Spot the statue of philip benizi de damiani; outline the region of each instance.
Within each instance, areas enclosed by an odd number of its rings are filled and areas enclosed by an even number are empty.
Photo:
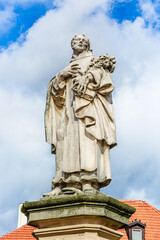
[[[98,58],[93,55],[90,49],[90,43],[88,38],[83,34],[78,34],[71,40],[71,46],[73,50],[73,54],[69,65],[52,78],[48,86],[47,93],[47,98],[45,114],[45,124],[46,140],[51,146],[52,153],[56,155],[56,172],[52,182],[52,192],[43,195],[46,196],[58,195],[68,191],[75,192],[85,191],[93,192],[97,191],[102,187],[107,186],[111,180],[110,155],[110,149],[116,145],[115,123],[114,116],[112,98],[111,94],[114,88],[110,75],[114,71],[115,57],[110,57],[106,54],[102,55]]]

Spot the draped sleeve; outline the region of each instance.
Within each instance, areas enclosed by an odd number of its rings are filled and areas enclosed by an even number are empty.
[[[77,118],[84,120],[85,124],[85,131],[89,134],[96,139],[101,141],[104,140],[112,149],[116,144],[115,123],[114,116],[112,98],[111,93],[114,88],[110,75],[110,73],[102,68],[92,68],[89,72],[93,77],[93,81],[88,84],[85,94],[76,97],[75,106],[74,104],[75,110],[75,114]]]
[[[62,110],[65,100],[65,82],[61,80],[61,79],[57,73],[56,77],[52,78],[48,85],[47,92],[46,104],[45,111],[45,120],[44,118],[45,126],[45,131],[46,143],[47,141],[50,145],[51,143],[51,152],[55,154],[56,152],[56,146],[57,142],[56,137],[56,132],[58,128],[58,124],[61,116]]]

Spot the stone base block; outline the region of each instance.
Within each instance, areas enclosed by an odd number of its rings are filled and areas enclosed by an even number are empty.
[[[111,197],[101,193],[93,194],[89,194],[81,193],[83,194],[67,195],[63,195],[56,197],[39,199],[41,200],[34,202],[23,203],[23,211],[28,218],[28,224],[38,227],[39,229],[34,231],[34,235],[37,239],[42,240],[82,240],[100,240],[104,239],[109,240],[119,240],[123,235],[116,230],[129,224],[129,217],[135,212],[134,208],[123,203]]]
[[[33,234],[37,239],[42,240],[105,240],[117,240],[121,239],[121,238],[123,234],[122,234],[119,232],[104,226],[92,224],[79,224],[81,225],[68,226],[58,227],[43,229],[35,230]]]

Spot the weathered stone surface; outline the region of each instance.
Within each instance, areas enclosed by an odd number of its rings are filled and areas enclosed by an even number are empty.
[[[109,228],[99,225],[87,223],[85,224],[81,224],[74,226],[61,227],[55,228],[51,228],[45,229],[35,230],[33,235],[38,239],[41,240],[105,240],[117,240],[121,238],[122,236],[122,234],[121,233]]]
[[[97,191],[97,194],[81,193],[77,193],[70,195],[60,195],[56,197],[43,198],[38,201],[24,203],[22,211],[25,213],[28,218],[28,224],[38,227],[39,229],[34,231],[34,235],[37,239],[42,240],[82,240],[101,240],[105,239],[112,240],[119,240],[123,235],[116,230],[119,228],[129,224],[129,217],[135,212],[134,208],[115,199],[111,197],[101,193]]]
[[[56,155],[56,172],[52,182],[52,192],[44,195],[45,196],[61,194],[62,188],[71,187],[83,191],[93,191],[98,190],[102,187],[107,186],[111,180],[110,157],[110,149],[116,145],[116,133],[112,98],[111,94],[114,88],[110,75],[114,70],[115,58],[105,54],[99,57],[95,57],[90,49],[90,43],[88,38],[83,34],[78,34],[72,39],[71,44],[73,51],[72,58],[70,64],[54,76],[49,83],[47,91],[47,97],[45,113],[45,125],[46,141],[51,145],[52,153]]]
[[[41,200],[33,202],[24,203],[23,207],[23,211],[28,217],[28,223],[35,226],[39,228],[44,227],[50,227],[60,225],[64,222],[68,224],[71,220],[73,225],[76,221],[76,225],[80,219],[79,217],[81,216],[81,223],[84,223],[85,219],[89,219],[94,224],[100,224],[111,227],[115,229],[128,224],[128,220],[131,214],[136,210],[130,206],[123,203],[111,197],[104,194],[98,192],[97,194],[87,194],[63,195],[52,198],[42,198]]]

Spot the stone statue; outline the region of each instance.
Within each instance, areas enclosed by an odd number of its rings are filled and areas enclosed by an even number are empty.
[[[88,38],[83,34],[78,34],[71,40],[71,46],[73,50],[73,54],[69,65],[52,78],[48,86],[47,93],[47,97],[45,115],[45,124],[46,140],[51,146],[51,152],[56,155],[56,172],[52,182],[52,192],[43,195],[49,196],[82,191],[94,192],[109,184],[111,180],[110,157],[110,149],[116,145],[115,124],[112,99],[111,93],[114,88],[110,75],[114,70],[115,58],[104,54],[98,58],[93,55],[90,49],[90,43]]]

